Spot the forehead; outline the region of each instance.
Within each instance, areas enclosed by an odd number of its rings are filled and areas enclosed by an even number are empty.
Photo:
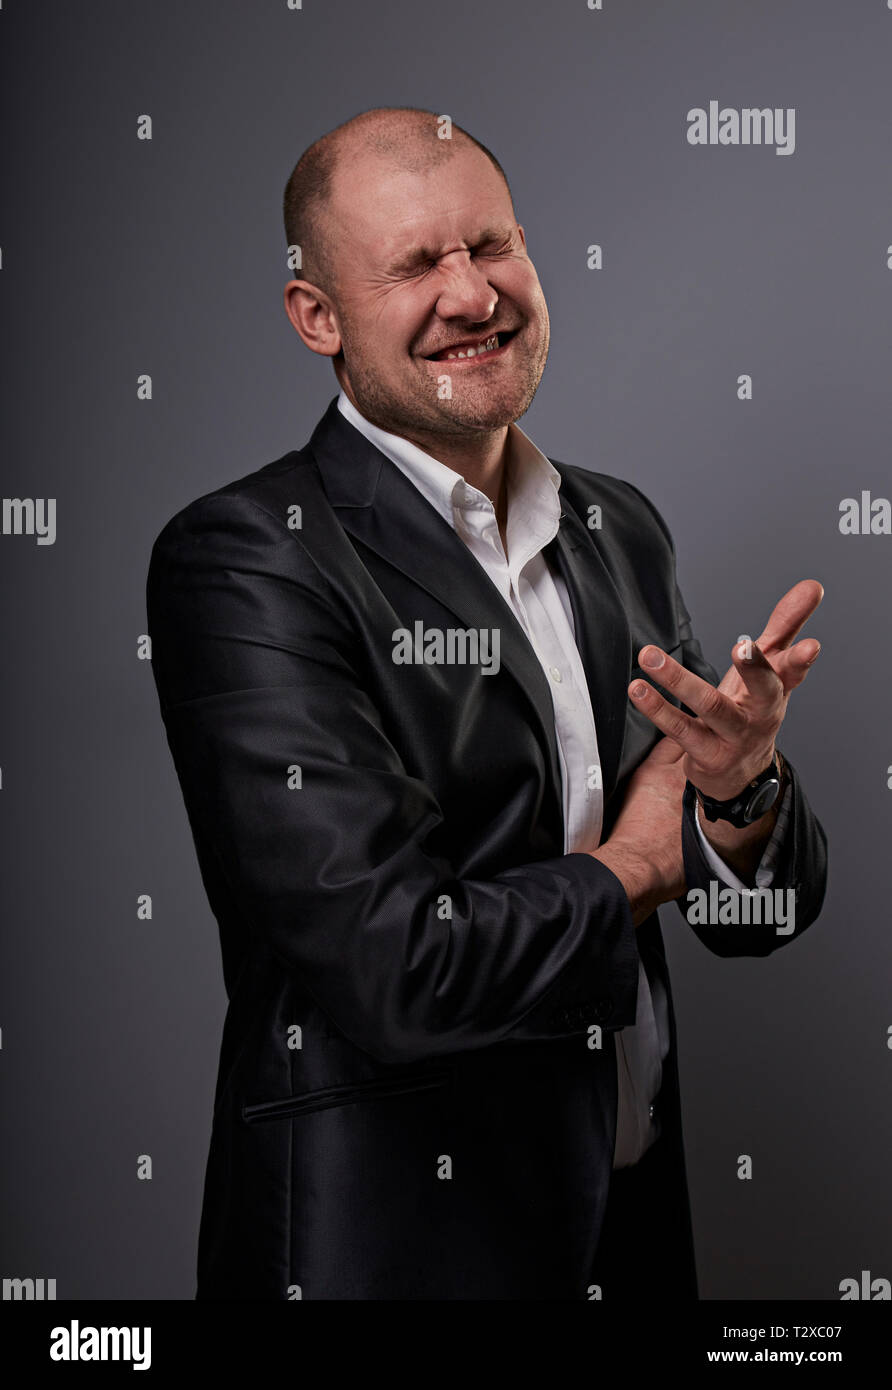
[[[358,154],[341,164],[333,181],[332,202],[341,243],[339,251],[355,263],[395,268],[418,253],[433,256],[460,245],[472,245],[509,232],[516,226],[511,200],[504,180],[482,150],[465,146],[444,157],[438,150],[430,159],[415,159],[413,168],[402,168],[374,153]]]

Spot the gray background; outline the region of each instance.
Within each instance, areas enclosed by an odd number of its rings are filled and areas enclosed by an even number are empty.
[[[631,479],[659,506],[677,541],[681,585],[706,653],[722,671],[739,632],[758,633],[776,598],[799,577],[819,577],[827,596],[809,630],[825,644],[818,666],[793,700],[781,741],[830,837],[831,882],[821,921],[771,960],[717,960],[697,942],[674,907],[662,912],[677,1005],[689,1173],[703,1298],[836,1298],[844,1276],[892,1276],[888,915],[889,571],[892,537],[841,537],[838,503],[863,489],[889,496],[890,70],[892,15],[883,1],[606,0],[603,13],[578,0],[454,0],[447,6],[402,0],[309,0],[295,13],[281,0],[136,4],[32,1],[3,9],[2,253],[4,495],[57,497],[57,543],[0,536],[4,598],[0,819],[4,924],[0,1001],[3,1150],[2,1276],[56,1277],[59,1298],[191,1298],[199,1208],[224,997],[218,950],[147,662],[137,660],[149,547],[163,523],[186,502],[303,444],[336,388],[330,366],[304,349],[280,307],[287,274],[279,204],[285,179],[306,144],[356,112],[378,104],[415,104],[452,115],[492,148],[504,164],[552,314],[551,360],[523,429],[551,456]],[[714,99],[728,106],[796,107],[796,150],[689,147],[685,113]],[[586,270],[586,246],[604,245],[604,270]],[[736,377],[754,375],[754,401],[736,400]],[[137,376],[152,373],[154,400],[136,400]],[[736,1179],[739,1153],[753,1155],[754,1181]],[[138,894],[152,894],[154,919],[137,921]],[[140,113],[155,121],[151,143],[135,138]],[[154,1158],[152,1182],[135,1177],[140,1153]]]

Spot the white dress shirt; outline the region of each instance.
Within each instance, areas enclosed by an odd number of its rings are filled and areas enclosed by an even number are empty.
[[[502,542],[492,501],[457,473],[402,437],[380,429],[366,420],[341,390],[337,406],[349,422],[395,464],[458,535],[508,603],[527,636],[546,675],[551,692],[562,781],[565,853],[593,851],[600,842],[603,813],[601,778],[591,774],[600,767],[596,729],[586,678],[576,642],[571,603],[562,576],[549,568],[542,552],[558,531],[561,509],[559,498],[560,473],[515,423],[508,426],[506,547]],[[669,1048],[668,1002],[658,980],[652,991],[640,959],[635,1026],[616,1031],[618,1107],[614,1168],[636,1163],[659,1135],[661,1127],[653,1106],[662,1082],[662,1065]],[[716,854],[697,822],[705,855],[717,878],[741,891],[745,886]],[[760,866],[759,887],[771,882],[777,831]]]

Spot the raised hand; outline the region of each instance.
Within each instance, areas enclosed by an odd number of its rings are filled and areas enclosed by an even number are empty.
[[[722,801],[735,796],[770,763],[791,692],[801,683],[820,652],[820,644],[813,637],[794,643],[796,636],[822,600],[824,589],[816,580],[800,580],[778,602],[758,639],[734,645],[731,666],[717,688],[690,672],[656,646],[646,646],[639,652],[639,663],[657,683],[694,712],[693,717],[669,703],[648,682],[637,680],[629,686],[629,695],[638,709],[660,730],[684,749],[684,775],[704,794]]]

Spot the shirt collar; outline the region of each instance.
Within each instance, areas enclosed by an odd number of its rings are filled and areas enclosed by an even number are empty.
[[[384,430],[369,422],[356,408],[342,389],[336,403],[344,417],[401,470],[449,525],[456,529],[457,517],[464,530],[477,517],[493,512],[492,503],[481,491],[467,483],[461,475],[399,435]],[[558,496],[561,480],[559,472],[517,424],[509,423],[508,430],[508,532],[510,546],[512,534],[534,536],[542,546],[556,534],[561,510]]]

